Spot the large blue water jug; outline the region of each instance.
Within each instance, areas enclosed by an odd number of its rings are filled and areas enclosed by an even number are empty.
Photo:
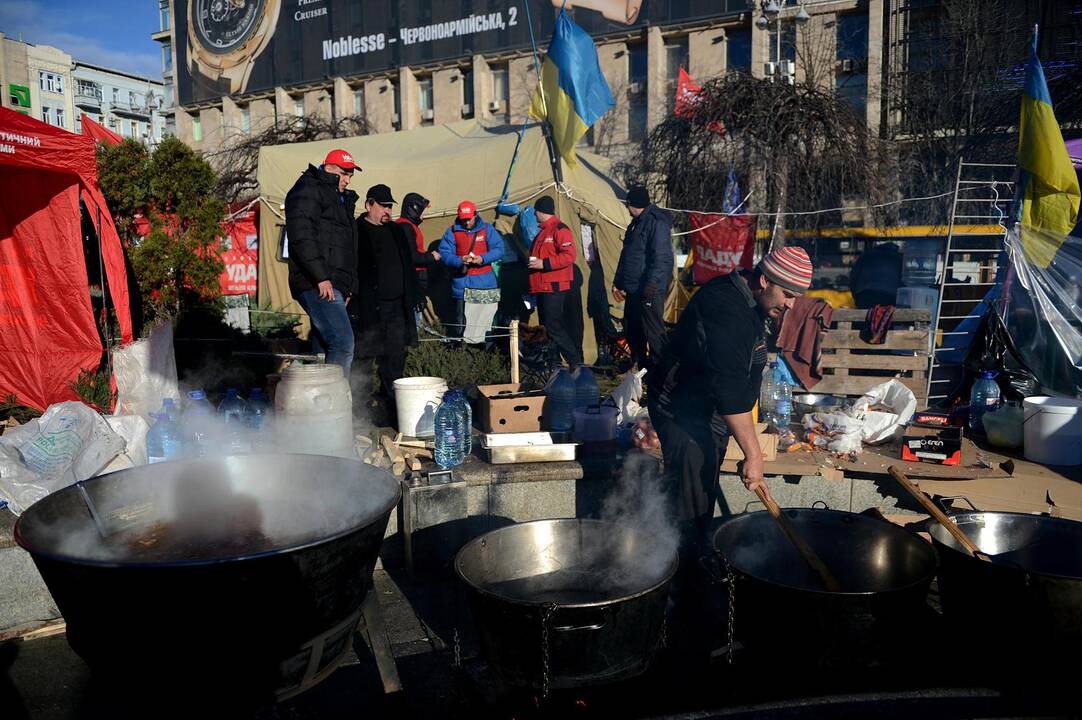
[[[576,401],[576,386],[575,381],[566,369],[561,368],[551,378],[546,388],[546,393],[548,400],[549,422],[549,430],[556,432],[563,432],[570,431],[573,426],[573,412]]]
[[[186,406],[181,416],[181,429],[184,436],[186,454],[197,457],[206,457],[214,454],[217,444],[213,436],[216,422],[215,412],[204,391],[200,389],[187,392]]]
[[[994,412],[999,408],[1002,398],[1001,390],[995,380],[995,371],[986,370],[981,372],[981,377],[975,382],[971,390],[970,401],[970,411],[968,425],[971,430],[984,431],[983,420],[983,415],[988,412]]]
[[[166,399],[163,403],[161,412],[152,416],[156,420],[147,433],[146,439],[148,463],[152,464],[181,458],[183,454],[183,435],[174,417],[170,414],[173,409],[172,399]]]
[[[600,405],[600,391],[599,386],[590,368],[584,365],[580,365],[572,375],[575,381],[576,393],[575,408],[585,408]]]
[[[435,432],[435,444],[434,459],[440,467],[446,469],[456,467],[464,462],[466,441],[463,435],[464,420],[460,402],[456,390],[449,390],[444,395],[441,403],[436,411],[434,420]]]

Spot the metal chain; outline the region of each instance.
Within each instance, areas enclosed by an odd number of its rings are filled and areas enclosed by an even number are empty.
[[[549,623],[558,606],[554,603],[548,603],[543,608],[541,616],[542,649],[542,699],[547,699],[549,692],[550,675],[549,656]]]
[[[461,643],[459,630],[456,626],[453,633],[453,668],[458,669],[462,668]]]
[[[725,558],[726,579],[728,606],[727,637],[728,645],[727,664],[733,664],[734,648],[734,630],[735,608],[735,575],[729,561]]]
[[[663,615],[659,638],[659,648],[663,649],[667,647],[667,628],[668,610],[667,607]]]

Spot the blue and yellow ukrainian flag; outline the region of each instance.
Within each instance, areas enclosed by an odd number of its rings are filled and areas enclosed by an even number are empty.
[[[1044,72],[1037,55],[1037,36],[1035,31],[1029,60],[1026,67],[1024,90],[1020,112],[1018,163],[1021,170],[1019,181],[1019,196],[1021,200],[1019,211],[1020,231],[1024,252],[1028,261],[1041,268],[1047,268],[1077,222],[1080,202],[1080,187],[1055,115]]]
[[[533,94],[529,114],[539,120],[547,119],[552,129],[553,137],[560,154],[571,168],[577,165],[574,147],[591,126],[614,105],[614,99],[600,68],[595,46],[590,35],[577,25],[561,10],[557,19],[553,36],[542,66],[541,82]]]

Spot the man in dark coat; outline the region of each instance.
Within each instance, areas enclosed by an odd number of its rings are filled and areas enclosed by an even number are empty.
[[[672,221],[668,214],[651,204],[647,190],[643,187],[633,187],[628,192],[626,203],[633,218],[626,232],[623,247],[613,282],[612,293],[617,302],[624,302],[624,330],[635,361],[639,367],[646,367],[651,348],[657,349],[662,345],[665,328],[663,318],[664,307],[674,269],[674,257],[671,239]]]
[[[349,375],[354,352],[354,336],[347,310],[348,299],[357,292],[357,240],[354,213],[358,195],[347,188],[354,172],[359,170],[350,154],[342,150],[332,150],[320,167],[310,165],[286,195],[285,205],[288,246],[289,285],[291,293],[309,316],[312,326],[310,338],[314,352],[325,352],[327,363],[341,366],[345,375]]]
[[[441,257],[438,251],[429,251],[421,226],[424,212],[430,206],[430,201],[418,193],[410,192],[405,195],[401,207],[401,215],[396,221],[401,227],[406,237],[414,261],[417,283],[417,292],[415,314],[416,323],[420,328],[422,312],[425,306],[429,284],[428,280],[430,270],[439,264]]]
[[[392,221],[391,214],[395,201],[387,185],[378,184],[371,187],[366,194],[365,211],[357,220],[358,244],[358,296],[351,306],[357,337],[357,357],[376,357],[383,393],[393,405],[393,382],[403,376],[406,348],[417,344],[417,331],[413,313],[418,293],[412,248],[399,223]]]

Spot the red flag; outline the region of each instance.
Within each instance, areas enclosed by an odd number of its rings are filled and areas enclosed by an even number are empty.
[[[679,71],[675,102],[674,114],[678,117],[693,119],[701,90],[701,86],[694,81],[681,65]],[[712,121],[707,125],[707,129],[720,135],[725,135],[725,126],[719,121]]]
[[[731,216],[711,214],[694,213],[690,215],[690,225],[695,231],[692,236],[692,245],[694,257],[693,272],[693,282],[698,286],[717,276],[727,274],[738,268],[751,269],[757,218],[753,215],[735,215]]]
[[[96,143],[103,143],[109,145],[115,145],[121,143],[124,138],[118,134],[93,120],[83,113],[81,117],[82,134],[93,138]]]

